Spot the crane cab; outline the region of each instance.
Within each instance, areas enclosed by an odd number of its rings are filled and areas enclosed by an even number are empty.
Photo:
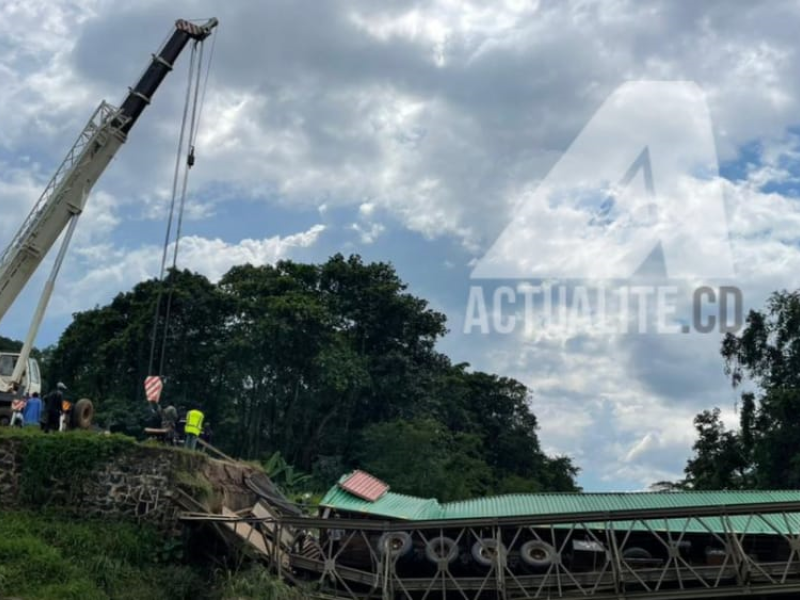
[[[0,352],[0,425],[6,425],[10,422],[11,412],[11,403],[14,396],[12,391],[11,378],[15,367],[19,359],[19,354]],[[27,368],[23,377],[20,390],[24,394],[37,392],[41,395],[42,386],[40,369],[37,361],[29,357]]]
[[[0,353],[0,392],[11,392],[11,378],[20,355],[16,353]],[[21,392],[31,394],[35,392],[41,393],[41,376],[38,363],[34,358],[29,358],[27,367],[24,374],[21,384]]]

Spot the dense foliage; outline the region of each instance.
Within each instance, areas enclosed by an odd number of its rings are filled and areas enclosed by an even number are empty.
[[[16,340],[13,340],[0,335],[0,352],[17,352],[22,348],[22,343]]]
[[[698,438],[694,446],[694,456],[688,462],[683,486],[698,489],[797,489],[800,485],[800,293],[783,291],[773,294],[764,310],[749,312],[744,330],[738,335],[727,334],[723,341],[721,351],[732,386],[743,389],[739,411],[740,422],[738,430],[727,429],[721,421],[719,409],[702,412],[695,420]]]
[[[235,573],[222,569],[210,570],[180,559],[175,552],[177,546],[146,525],[122,522],[83,520],[79,522],[55,513],[2,511],[0,515],[0,597],[45,600],[127,600],[192,598],[198,600],[218,600],[233,598],[245,600],[299,600],[301,594],[275,579],[265,570],[256,566]]]
[[[276,452],[300,471],[313,474],[318,487],[329,485],[347,469],[360,465],[389,480],[396,491],[432,495],[448,500],[487,493],[574,489],[576,469],[568,458],[548,458],[542,451],[536,434],[537,422],[529,407],[529,391],[518,381],[469,370],[466,364],[454,364],[434,347],[446,332],[445,317],[409,293],[391,265],[338,255],[319,265],[283,261],[273,266],[236,266],[215,285],[202,276],[185,271],[171,273],[166,286],[173,291],[163,362],[167,383],[162,403],[172,403],[184,410],[197,406],[204,410],[214,432],[214,443],[231,454],[262,460]],[[117,297],[108,305],[77,314],[48,357],[48,379],[65,381],[74,394],[95,399],[101,422],[132,432],[152,416],[144,399],[142,383],[150,369],[151,337],[160,283],[150,280]],[[164,337],[166,301],[162,303],[156,330]],[[156,365],[162,358],[160,343],[156,345]]]
[[[8,338],[0,335],[0,352],[9,352],[16,353],[20,351],[23,345],[21,341]],[[33,348],[31,352],[32,356],[42,362],[46,362],[48,358],[47,356],[47,352],[41,352],[38,348]]]

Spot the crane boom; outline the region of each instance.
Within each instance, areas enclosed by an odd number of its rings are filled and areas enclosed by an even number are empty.
[[[178,19],[173,33],[151,62],[135,86],[131,88],[120,108],[101,102],[19,230],[0,258],[0,316],[1,320],[62,233],[83,211],[90,191],[126,139],[129,132],[151,100],[155,92],[187,44],[193,40],[200,42],[209,36],[218,23],[217,19],[212,19],[201,25]],[[19,361],[11,382],[19,383],[32,343],[35,338],[45,310],[51,288],[50,284],[41,298]],[[0,380],[0,392],[4,384]]]

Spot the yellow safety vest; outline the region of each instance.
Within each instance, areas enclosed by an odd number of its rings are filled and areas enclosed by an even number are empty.
[[[187,415],[185,427],[185,433],[199,436],[201,432],[203,423],[204,415],[201,411],[194,409],[188,412]]]

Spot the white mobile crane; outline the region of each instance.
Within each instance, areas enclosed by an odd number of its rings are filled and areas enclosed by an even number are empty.
[[[91,189],[127,138],[128,134],[189,41],[200,43],[209,36],[218,23],[216,18],[199,25],[185,20],[177,20],[173,33],[151,62],[138,82],[129,92],[119,109],[103,101],[96,110],[17,233],[0,257],[0,322],[33,274],[62,234],[63,238],[50,275],[40,298],[22,349],[17,353],[0,353],[0,423],[7,422],[9,405],[14,395],[24,392],[41,392],[41,378],[38,365],[30,354],[54,287],[56,279],[80,215],[83,211]]]

